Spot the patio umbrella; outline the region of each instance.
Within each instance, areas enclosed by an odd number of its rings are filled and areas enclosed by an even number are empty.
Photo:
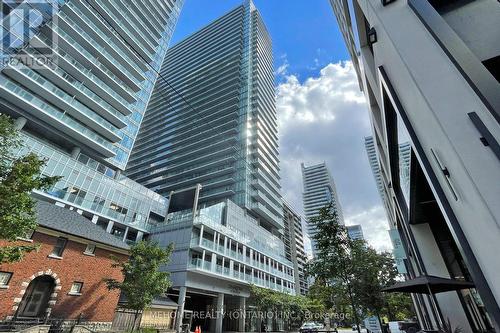
[[[399,292],[410,293],[429,294],[433,294],[450,291],[473,288],[475,287],[473,283],[468,281],[457,280],[428,275],[423,275],[413,279],[401,282],[398,282],[391,286],[381,290],[385,292]]]

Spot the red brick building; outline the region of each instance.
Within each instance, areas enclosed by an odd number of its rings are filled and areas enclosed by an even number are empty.
[[[120,279],[122,276],[119,268],[112,268],[110,254],[126,261],[128,254],[128,246],[120,240],[109,234],[76,212],[44,202],[37,202],[38,229],[27,239],[19,241],[20,245],[27,242],[41,245],[39,251],[30,253],[20,262],[0,265],[0,321],[15,316],[19,318],[43,318],[47,316],[51,318],[76,319],[81,315],[84,320],[106,324],[112,323],[120,292],[107,290],[104,278]]]

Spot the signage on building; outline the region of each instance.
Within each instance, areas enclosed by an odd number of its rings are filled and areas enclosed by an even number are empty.
[[[396,229],[391,229],[390,228],[389,233],[393,247],[393,253],[398,272],[402,274],[406,274],[407,272],[406,267],[403,259],[407,259],[407,256],[400,237],[399,231]]]

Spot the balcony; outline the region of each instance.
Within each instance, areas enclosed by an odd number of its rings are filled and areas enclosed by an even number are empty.
[[[71,75],[67,73],[59,67],[50,68],[43,64],[39,66],[32,68],[53,83],[60,87],[63,87],[69,94],[74,96],[79,100],[118,128],[122,128],[127,126],[124,120],[123,115],[101,97],[88,88],[80,81]],[[25,53],[35,60],[35,50],[25,50]]]
[[[247,248],[252,248],[254,251],[259,252],[270,258],[271,258],[289,267],[293,267],[293,265],[288,259],[270,251],[269,249],[262,246],[258,243],[249,239],[242,237],[241,235],[234,232],[230,229],[216,221],[206,214],[201,213],[194,217],[194,225],[202,225],[202,224],[210,229],[221,233],[241,244],[245,244]],[[236,254],[235,259],[249,264],[253,264],[254,261],[247,257],[241,254],[242,259],[240,260],[240,254]],[[275,236],[270,233],[265,235],[272,241],[279,241],[279,239]],[[208,249],[213,249],[213,246]]]
[[[112,9],[106,4],[100,0],[96,0],[98,5],[97,11],[106,18],[106,20],[113,22],[113,27],[119,31],[120,35],[124,37],[127,41],[129,43],[133,45],[135,50],[144,58],[149,62],[153,62],[153,54],[154,48],[150,44],[146,42],[141,34],[136,33],[132,33],[130,29],[128,29],[129,23],[128,21],[123,21],[116,15],[120,12],[112,5]],[[144,46],[148,46],[148,50],[145,49]],[[142,31],[136,28],[135,31]],[[141,41],[138,40],[140,37]]]
[[[282,217],[279,216],[270,211],[265,205],[259,202],[253,202],[251,206],[252,210],[253,210],[258,214],[263,217],[268,221],[273,223],[275,227],[279,228],[283,228],[282,221]]]
[[[219,265],[212,265],[212,262],[202,260],[201,258],[191,258],[188,266],[188,270],[192,270],[205,272],[209,274],[226,278],[230,280],[237,281],[243,283],[247,285],[256,285],[273,290],[291,294],[294,294],[294,289],[283,286],[272,281],[259,278],[243,272],[233,270],[232,273],[230,268]]]
[[[86,68],[68,54],[61,50],[54,50],[54,53],[57,57],[59,61],[58,66],[63,69],[69,74],[78,80],[85,83],[91,90],[96,92],[102,98],[126,116],[130,115],[132,112],[130,108],[130,104],[136,101],[136,97],[129,94],[124,95],[129,99],[126,99],[116,91]],[[37,45],[44,45],[48,48],[47,39],[42,34],[34,37],[36,40]]]
[[[43,77],[27,67],[21,65],[15,67],[9,66],[4,69],[4,73],[15,80],[21,83],[26,87],[32,91],[36,91],[42,97],[60,109],[64,110],[74,118],[85,124],[97,133],[109,140],[111,143],[120,141],[119,130],[105,119],[95,113],[79,101],[62,90]]]
[[[107,140],[69,116],[65,113],[47,103],[19,85],[10,80],[4,78],[0,82],[0,95],[17,106],[29,112],[38,118],[59,129],[63,132],[66,132],[81,143],[91,148],[106,157],[111,157],[115,156],[112,144]]]
[[[135,99],[135,93],[140,90],[140,86],[135,84],[130,85],[130,86],[123,81],[107,68],[95,57],[77,42],[74,38],[57,26],[54,26],[51,32],[49,28],[45,28],[47,34],[54,32],[57,33],[60,48],[59,53],[61,49],[70,55],[80,63],[88,64],[91,71],[101,78],[108,85],[112,85],[114,90],[120,92],[125,99]]]
[[[281,278],[283,278],[293,282],[294,281],[293,276],[272,267],[262,262],[256,261],[236,251],[226,248],[222,245],[217,245],[211,240],[202,237],[201,244],[199,237],[193,237],[190,242],[191,248],[201,250],[208,250],[220,255],[222,255],[231,259],[235,260],[241,264],[246,264],[250,267],[258,269]]]

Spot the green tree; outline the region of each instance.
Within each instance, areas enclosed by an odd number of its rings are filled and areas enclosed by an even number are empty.
[[[352,314],[353,310],[345,288],[340,283],[332,283],[332,281],[326,281],[322,279],[316,279],[313,284],[309,289],[307,297],[323,305],[323,309],[320,313],[325,313],[325,309],[337,315],[346,314]],[[352,318],[345,318],[341,320],[346,324],[351,324]]]
[[[353,259],[356,264],[354,268],[354,274],[357,278],[353,280],[353,288],[357,299],[364,313],[371,315],[375,315],[381,324],[381,315],[385,315],[386,305],[385,295],[382,291],[383,288],[394,283],[398,274],[392,257],[388,252],[381,253],[377,253],[374,249],[370,247],[363,241],[355,241],[352,247],[352,255]]]
[[[331,205],[321,209],[319,216],[313,221],[318,227],[318,234],[314,236],[318,249],[318,257],[309,265],[309,272],[315,277],[318,284],[312,291],[318,293],[324,299],[325,303],[333,307],[338,311],[345,311],[350,309],[357,325],[360,316],[371,315],[377,316],[380,322],[382,316],[392,319],[396,317],[396,310],[398,316],[411,317],[412,310],[411,299],[407,296],[399,296],[387,295],[382,292],[383,288],[396,282],[398,274],[392,255],[388,252],[378,253],[363,240],[353,240],[348,237],[346,227],[338,223],[336,212],[332,211]],[[329,292],[330,298],[326,298]]]
[[[160,267],[168,263],[173,249],[172,245],[164,249],[153,243],[146,241],[142,241],[133,245],[130,250],[130,256],[128,261],[121,261],[114,257],[114,262],[112,267],[120,267],[123,277],[123,281],[119,281],[111,278],[105,279],[105,281],[109,290],[118,289],[126,298],[128,308],[135,311],[135,316],[132,330],[136,329],[138,315],[153,302],[154,298],[164,294],[171,285],[168,272],[160,271]]]
[[[22,140],[12,121],[8,116],[0,114],[0,239],[6,240],[7,244],[0,247],[0,263],[21,261],[25,254],[37,249],[39,245],[21,245],[13,243],[19,237],[23,237],[29,232],[34,230],[37,225],[34,199],[30,195],[33,190],[46,190],[56,183],[60,177],[48,177],[41,175],[41,170],[46,162],[32,153],[18,157],[13,153],[22,147]]]
[[[355,301],[355,296],[353,286],[356,270],[352,250],[355,244],[347,235],[347,231],[344,225],[338,223],[338,215],[331,204],[320,209],[318,216],[312,219],[311,223],[315,225],[318,231],[313,237],[316,243],[317,249],[317,255],[313,261],[308,264],[308,273],[316,278],[324,282],[326,286],[336,286],[342,293],[346,295],[350,303],[353,317],[357,327],[358,333],[360,333],[358,307]]]
[[[305,317],[305,311],[316,310],[318,306],[317,302],[300,295],[292,295],[269,289],[251,285],[250,296],[250,302],[256,307],[258,312],[264,313],[268,312],[272,312],[276,314],[281,314],[284,321],[285,330],[290,331],[291,326],[299,323]],[[258,325],[259,333],[261,330],[262,318],[258,316]]]
[[[385,313],[389,321],[396,321],[403,320],[415,317],[415,314],[411,297],[407,294],[403,293],[390,293],[385,295],[386,304],[385,305]]]

